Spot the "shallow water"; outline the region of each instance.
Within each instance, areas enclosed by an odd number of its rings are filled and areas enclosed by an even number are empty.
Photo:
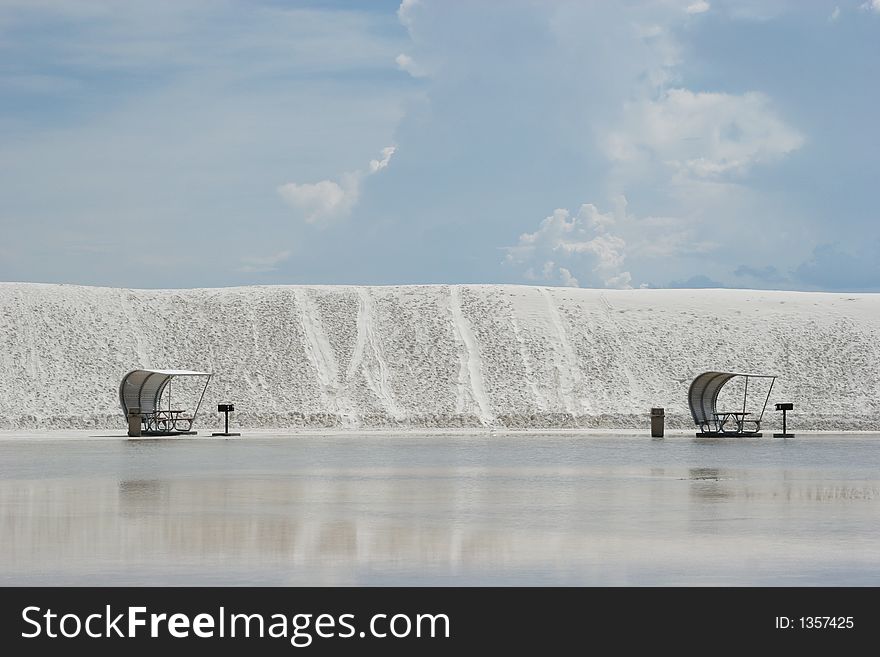
[[[880,434],[814,435],[788,439],[699,439],[680,435],[656,441],[644,436],[522,435],[275,436],[257,433],[241,439],[124,440],[81,436],[33,439],[6,434],[0,441],[0,585],[420,585],[757,586],[880,586]]]

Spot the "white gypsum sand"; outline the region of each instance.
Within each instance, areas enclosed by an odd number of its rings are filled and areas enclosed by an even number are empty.
[[[207,370],[217,373],[207,390],[197,428],[216,425],[216,403],[235,403],[234,426],[271,429],[448,428],[645,428],[650,406],[665,407],[667,428],[691,427],[685,396],[692,377],[708,369],[778,374],[764,421],[776,423],[774,402],[795,402],[788,424],[795,430],[866,430],[880,427],[880,295],[739,290],[603,290],[489,285],[357,286],[259,286],[211,289],[137,290],[46,284],[0,283],[0,429],[124,428],[116,389],[124,372],[139,367]],[[752,393],[760,411],[761,390],[757,382]],[[193,392],[182,383],[181,399]]]

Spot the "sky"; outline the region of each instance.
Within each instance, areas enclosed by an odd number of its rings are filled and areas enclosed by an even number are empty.
[[[0,0],[0,280],[150,288],[177,288],[264,284],[359,284],[498,283],[611,288],[719,287],[838,291],[880,291],[880,214],[876,198],[880,170],[880,0],[625,0],[620,2],[547,0],[260,1],[252,0]]]

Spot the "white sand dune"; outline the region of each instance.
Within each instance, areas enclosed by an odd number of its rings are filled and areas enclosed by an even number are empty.
[[[136,290],[46,284],[0,283],[0,429],[124,427],[116,390],[123,373],[137,367],[203,369],[216,373],[205,397],[200,428],[217,425],[216,403],[236,403],[235,426],[267,428],[608,428],[645,427],[650,406],[665,407],[670,429],[691,426],[685,395],[692,377],[704,370],[752,371],[779,374],[765,419],[776,426],[775,401],[795,402],[790,424],[796,429],[877,430],[880,426],[880,295],[736,290],[596,290],[495,285],[358,287],[352,286],[260,286],[216,289]]]

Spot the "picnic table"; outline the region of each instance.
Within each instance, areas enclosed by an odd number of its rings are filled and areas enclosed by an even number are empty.
[[[190,431],[193,423],[193,418],[189,416],[185,415],[186,409],[161,409],[152,413],[144,415],[143,422],[147,431],[158,431],[162,432],[175,431]]]
[[[194,433],[192,428],[209,382],[214,374],[207,372],[172,369],[134,369],[125,374],[119,386],[119,398],[121,407],[129,427],[128,436],[133,437],[141,435],[169,435]],[[205,377],[205,382],[198,400],[190,411],[177,408],[182,404],[190,405],[188,401],[182,402],[171,398],[171,381],[178,377]]]
[[[688,390],[688,402],[695,425],[699,428],[698,436],[738,436],[761,437],[760,426],[777,375],[729,372],[707,371],[695,377]],[[730,403],[741,410],[729,411],[718,411],[716,405],[722,388],[734,377],[742,377],[744,381],[741,404]],[[759,412],[751,413],[747,409],[756,410],[756,405],[748,406],[749,383],[751,379],[763,380],[769,383],[766,387],[766,394]]]
[[[723,433],[734,434],[739,434],[744,432],[744,424],[747,416],[752,414],[748,412],[736,411],[720,411],[713,414],[717,423],[718,431]],[[725,430],[725,424],[732,419],[736,428],[735,430]]]

